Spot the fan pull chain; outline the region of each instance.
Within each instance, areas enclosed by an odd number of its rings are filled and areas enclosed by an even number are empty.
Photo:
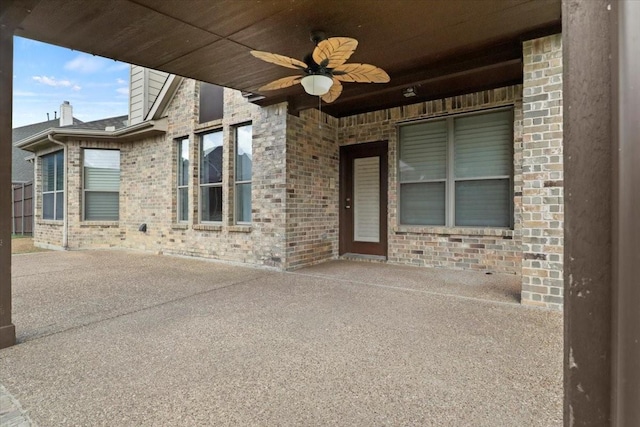
[[[319,104],[319,129],[322,129],[322,119],[321,102],[322,100],[320,96],[318,96]]]

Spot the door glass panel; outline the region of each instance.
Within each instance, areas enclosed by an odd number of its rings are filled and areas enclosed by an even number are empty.
[[[354,158],[353,172],[354,190],[354,240],[362,242],[380,242],[380,157]]]

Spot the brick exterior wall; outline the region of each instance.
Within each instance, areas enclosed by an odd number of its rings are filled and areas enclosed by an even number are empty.
[[[188,255],[284,268],[286,179],[285,168],[286,124],[287,117],[285,104],[261,108],[247,102],[239,92],[225,89],[224,119],[207,123],[198,123],[199,82],[184,79],[167,109],[168,129],[166,135],[129,142],[104,142],[72,140],[67,143],[69,157],[67,175],[69,203],[68,218],[69,224],[68,249],[119,247],[181,255]],[[82,148],[119,149],[121,158],[120,221],[82,221]],[[225,168],[223,178],[223,221],[219,224],[201,224],[198,219],[199,176],[198,171],[198,142],[200,133],[219,129],[223,131],[223,163]],[[235,125],[253,123],[252,224],[235,225],[233,220],[234,134]],[[190,219],[185,223],[177,223],[176,196],[177,149],[175,139],[188,137],[190,141]],[[35,239],[39,246],[62,247],[63,222],[38,220]],[[41,218],[41,195],[37,198],[36,215]],[[141,223],[147,224],[147,233],[137,231]],[[38,177],[37,188],[41,187],[41,166]]]
[[[388,160],[389,164],[388,181],[388,262],[433,267],[482,270],[505,273],[519,274],[521,266],[521,204],[520,189],[522,185],[521,163],[522,157],[522,106],[521,95],[522,89],[520,85],[486,91],[353,116],[340,119],[338,139],[343,145],[388,140]],[[403,122],[430,118],[459,113],[483,110],[512,105],[514,114],[514,229],[415,226],[401,225],[398,218],[398,139],[397,125]]]
[[[562,64],[562,36],[558,34],[525,42],[523,46],[524,76],[523,99],[523,169],[524,185],[522,191],[523,227],[522,236],[523,250],[522,273],[522,304],[541,306],[558,309],[562,307],[564,290],[563,281],[563,232],[564,222],[563,167]]]
[[[300,117],[290,116],[287,131],[287,161],[286,248],[287,268],[291,269],[314,264],[337,257],[338,251],[339,148],[337,137],[338,120],[316,110],[307,110],[300,113]]]
[[[126,231],[122,246],[171,254],[195,256],[284,268],[284,253],[285,237],[284,224],[285,178],[286,107],[282,105],[260,108],[247,102],[239,92],[225,89],[224,119],[198,124],[198,112],[199,83],[184,79],[168,109],[168,130],[165,137],[134,144],[130,159],[123,163],[123,183],[127,197],[125,203],[132,207],[124,215],[121,222]],[[223,133],[223,219],[221,223],[200,223],[198,210],[199,188],[198,155],[200,133],[221,129]],[[235,126],[250,122],[253,126],[252,220],[250,225],[235,225],[233,216],[234,138]],[[189,218],[186,223],[177,223],[177,186],[176,182],[177,164],[176,140],[187,136],[190,141],[190,159]],[[140,223],[147,223],[147,233],[138,232]]]
[[[184,78],[166,110],[167,134],[128,142],[104,142],[72,140],[68,143],[69,248],[122,247],[153,252],[210,258],[290,269],[314,264],[339,257],[339,146],[380,141],[388,141],[388,263],[487,271],[522,275],[522,303],[557,308],[562,304],[562,250],[563,210],[562,187],[562,99],[561,36],[556,35],[524,43],[524,84],[336,119],[316,110],[306,110],[295,116],[287,114],[286,103],[262,108],[248,102],[238,91],[224,89],[224,119],[199,124],[199,83]],[[398,125],[405,122],[485,110],[511,106],[514,114],[513,133],[513,190],[514,228],[433,227],[401,225],[398,218]],[[121,154],[120,220],[116,222],[82,222],[82,148],[118,148]],[[223,220],[219,223],[201,223],[198,218],[199,182],[198,159],[200,134],[214,130],[223,130]],[[233,216],[234,127],[250,122],[253,127],[252,221],[250,225],[235,225]],[[186,137],[190,140],[189,220],[177,223],[177,140]],[[36,244],[49,247],[62,245],[62,221],[37,221],[35,231]],[[36,163],[36,218],[41,218],[41,160],[38,156]],[[141,223],[147,223],[147,233],[137,231]],[[42,155],[60,148],[54,147],[36,154]]]

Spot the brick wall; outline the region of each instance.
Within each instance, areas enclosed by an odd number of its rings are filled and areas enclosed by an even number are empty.
[[[522,233],[523,252],[522,271],[522,300],[524,304],[560,309],[563,301],[563,230],[564,224],[562,127],[563,123],[562,108],[562,37],[558,34],[525,42],[523,46],[524,75],[523,96],[523,172],[524,184],[522,190],[523,228]]]
[[[344,145],[387,140],[389,168],[388,175],[388,262],[424,266],[483,270],[519,274],[521,266],[521,198],[520,193],[522,185],[522,107],[521,94],[522,89],[520,85],[416,104],[342,118],[339,120],[338,141]],[[397,147],[397,125],[405,121],[423,119],[464,112],[477,111],[502,106],[514,106],[514,229],[410,226],[399,224],[398,214]]]
[[[112,142],[101,142],[90,140],[72,140],[67,143],[67,154],[68,158],[67,175],[68,203],[67,207],[68,227],[68,249],[93,248],[105,248],[118,246],[124,237],[125,231],[120,226],[119,221],[83,221],[83,197],[82,188],[83,160],[82,153],[84,148],[103,149],[116,149],[120,151],[121,160],[126,159],[131,148],[131,144],[123,144]],[[124,216],[128,208],[126,204],[126,196],[121,185],[120,194],[120,217]],[[127,177],[121,175],[121,181]]]
[[[338,256],[338,235],[339,147],[337,143],[337,128],[338,120],[316,110],[306,110],[300,113],[300,117],[289,116],[287,130],[286,170],[287,180],[286,221],[286,268],[292,269],[315,264]]]
[[[199,83],[184,79],[168,108],[168,130],[165,136],[134,143],[126,158],[121,160],[124,203],[128,208],[122,214],[120,225],[126,231],[121,246],[173,254],[195,256],[279,267],[284,267],[285,232],[284,228],[285,180],[286,106],[282,105],[260,108],[247,102],[239,92],[225,89],[224,119],[198,124],[198,104]],[[221,223],[200,223],[199,218],[198,201],[199,197],[198,148],[199,134],[214,130],[223,130],[223,219]],[[252,221],[250,225],[236,225],[233,218],[234,132],[235,126],[249,122],[253,125]],[[190,217],[186,223],[177,223],[176,200],[177,138],[189,137],[190,143],[190,162],[191,180],[189,189]],[[147,223],[147,233],[138,232],[140,223]]]
[[[279,267],[284,267],[286,182],[285,163],[287,106],[283,104],[261,108],[247,102],[239,92],[225,89],[224,119],[206,123],[198,123],[199,82],[184,79],[166,110],[168,131],[165,135],[128,142],[100,142],[88,140],[72,140],[68,142],[68,165],[67,176],[69,203],[68,215],[69,227],[69,249],[112,247],[123,247],[149,251],[211,258]],[[120,221],[82,221],[82,152],[83,148],[119,149],[121,158]],[[223,222],[214,224],[200,223],[198,213],[199,176],[198,169],[198,142],[200,133],[220,129],[223,133],[223,163],[225,168],[223,178]],[[233,217],[234,137],[235,125],[253,123],[252,221],[250,225],[235,225]],[[189,190],[190,218],[186,223],[176,223],[176,185],[177,151],[175,139],[188,137],[190,141],[190,161],[191,181]],[[40,246],[62,247],[63,222],[38,220],[36,230],[36,240]],[[36,215],[41,218],[41,195],[36,202]],[[142,222],[147,224],[147,233],[137,231]],[[37,185],[41,187],[41,166],[39,168]],[[48,154],[44,150],[37,155]]]

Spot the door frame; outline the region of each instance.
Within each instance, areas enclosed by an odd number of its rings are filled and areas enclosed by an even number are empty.
[[[340,179],[339,194],[339,254],[353,253],[388,257],[388,176],[389,172],[388,163],[388,141],[371,142],[340,146],[340,160],[339,175]],[[354,225],[352,199],[347,206],[346,198],[350,194],[353,200],[353,159],[371,157],[376,155],[380,157],[380,220],[380,243],[353,242]]]

